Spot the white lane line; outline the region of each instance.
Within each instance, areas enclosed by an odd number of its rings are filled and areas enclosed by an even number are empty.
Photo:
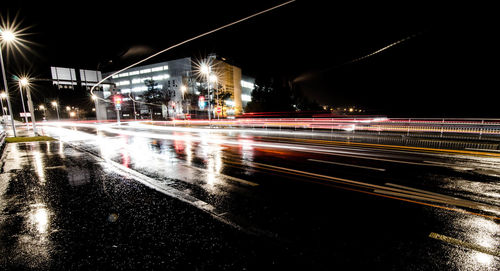
[[[247,185],[252,186],[258,186],[259,184],[249,181],[244,180],[239,178],[227,175],[220,173],[214,173],[215,176],[222,178],[224,178],[237,182]],[[199,171],[206,172],[210,172],[206,169],[200,168],[190,165],[184,164],[181,166],[188,167]]]
[[[443,241],[448,243],[453,244],[477,251],[495,256],[500,257],[500,251],[495,249],[496,248],[490,248],[476,244],[471,243],[467,242],[454,238],[439,234],[432,232],[429,235],[429,237],[434,239]]]
[[[380,171],[385,171],[385,169],[381,168],[377,168],[365,166],[356,165],[352,164],[341,163],[337,162],[320,160],[314,159],[308,159],[308,161],[318,162],[323,163],[331,164],[343,166],[360,168],[365,169]]]
[[[467,171],[474,170],[474,168],[459,166],[461,165],[456,165],[445,163],[434,161],[422,161],[425,163],[433,164],[433,165],[445,167],[454,169],[458,170],[462,170]]]
[[[479,151],[488,152],[500,152],[500,150],[488,149],[472,148],[464,148],[467,150]]]
[[[61,165],[57,166],[45,167],[45,169],[52,169],[63,168],[63,169],[67,167],[64,165]]]

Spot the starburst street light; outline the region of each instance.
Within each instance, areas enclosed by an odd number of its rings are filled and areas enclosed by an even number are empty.
[[[25,77],[22,77],[18,79],[21,95],[21,99],[22,97],[22,87],[24,87],[25,88],[28,100],[28,108],[30,112],[33,129],[35,136],[38,135],[36,125],[36,120],[34,112],[34,108],[31,97],[30,83],[29,78]],[[24,106],[24,101],[23,103],[23,108]]]
[[[5,69],[4,65],[2,52],[2,48],[4,45],[6,46],[10,43],[15,39],[13,32],[5,30],[4,31],[2,27],[0,27],[0,38],[1,36],[0,45],[0,61],[2,73],[5,92],[8,107],[8,111],[10,114],[11,123],[14,137],[18,137],[17,136],[14,119],[13,116],[12,109],[8,92],[8,85],[6,79]]]
[[[15,40],[15,36],[13,32],[9,30],[4,30],[6,31],[2,31],[2,39],[7,42],[11,42]]]
[[[207,83],[207,88],[208,100],[209,106],[207,107],[208,115],[208,119],[210,123],[211,117],[211,113],[210,113],[212,109],[211,100],[212,98],[210,92],[210,83],[211,81],[210,77],[212,72],[212,58],[208,58],[203,60],[197,63],[195,63],[196,68],[197,66],[198,76],[203,78],[205,79]]]

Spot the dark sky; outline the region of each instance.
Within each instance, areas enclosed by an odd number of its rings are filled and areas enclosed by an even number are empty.
[[[356,105],[379,111],[391,116],[462,117],[499,117],[497,71],[498,45],[496,37],[500,23],[488,12],[493,7],[479,6],[437,6],[416,1],[412,4],[399,5],[378,3],[372,4],[351,1],[347,4],[339,4],[335,1],[299,1],[182,46],[158,57],[154,62],[188,56],[201,57],[214,52],[230,59],[247,74],[257,77],[266,76],[285,76],[307,95],[321,104],[344,105]],[[157,2],[134,4],[121,4],[119,8],[99,7],[22,7],[1,11],[5,21],[8,12],[11,19],[17,14],[22,26],[28,27],[25,38],[38,44],[24,58],[8,56],[8,72],[17,72],[27,69],[37,76],[47,76],[50,65],[94,69],[98,67],[104,71],[115,70],[125,66],[142,55],[122,56],[131,48],[145,56],[197,35],[280,3],[280,1],[184,1],[174,4],[168,1],[166,7]],[[405,38],[406,40],[370,57],[349,63]]]

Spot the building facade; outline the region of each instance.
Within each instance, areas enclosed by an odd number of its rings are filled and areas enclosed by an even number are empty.
[[[228,63],[225,59],[210,54],[206,59],[201,61],[210,65],[210,74],[201,74],[199,62],[195,61],[189,57],[152,64],[134,67],[118,73],[112,72],[102,75],[106,77],[112,75],[103,86],[102,91],[94,92],[100,97],[109,100],[113,95],[120,94],[123,98],[122,118],[134,118],[135,111],[135,118],[184,118],[189,117],[206,118],[209,110],[212,117],[228,117],[241,114],[243,109],[250,100],[255,80],[251,77],[242,75],[241,68]],[[166,105],[160,105],[166,101],[153,103],[146,101],[145,96],[152,88],[168,96]],[[100,114],[99,118],[113,119],[116,113],[111,104],[102,103],[97,111],[107,113]],[[208,102],[212,101],[211,107]]]

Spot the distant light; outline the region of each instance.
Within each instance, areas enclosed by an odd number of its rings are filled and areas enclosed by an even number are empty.
[[[187,91],[187,87],[185,85],[181,85],[181,87],[180,88],[183,93]]]
[[[69,115],[71,116],[69,117],[75,117],[76,115],[76,113],[72,111],[72,113],[71,111]]]
[[[8,96],[7,95],[5,92],[3,92],[1,93],[0,94],[0,98],[4,99]]]
[[[56,101],[52,101],[51,104],[52,106],[57,107],[57,105],[58,105]]]

